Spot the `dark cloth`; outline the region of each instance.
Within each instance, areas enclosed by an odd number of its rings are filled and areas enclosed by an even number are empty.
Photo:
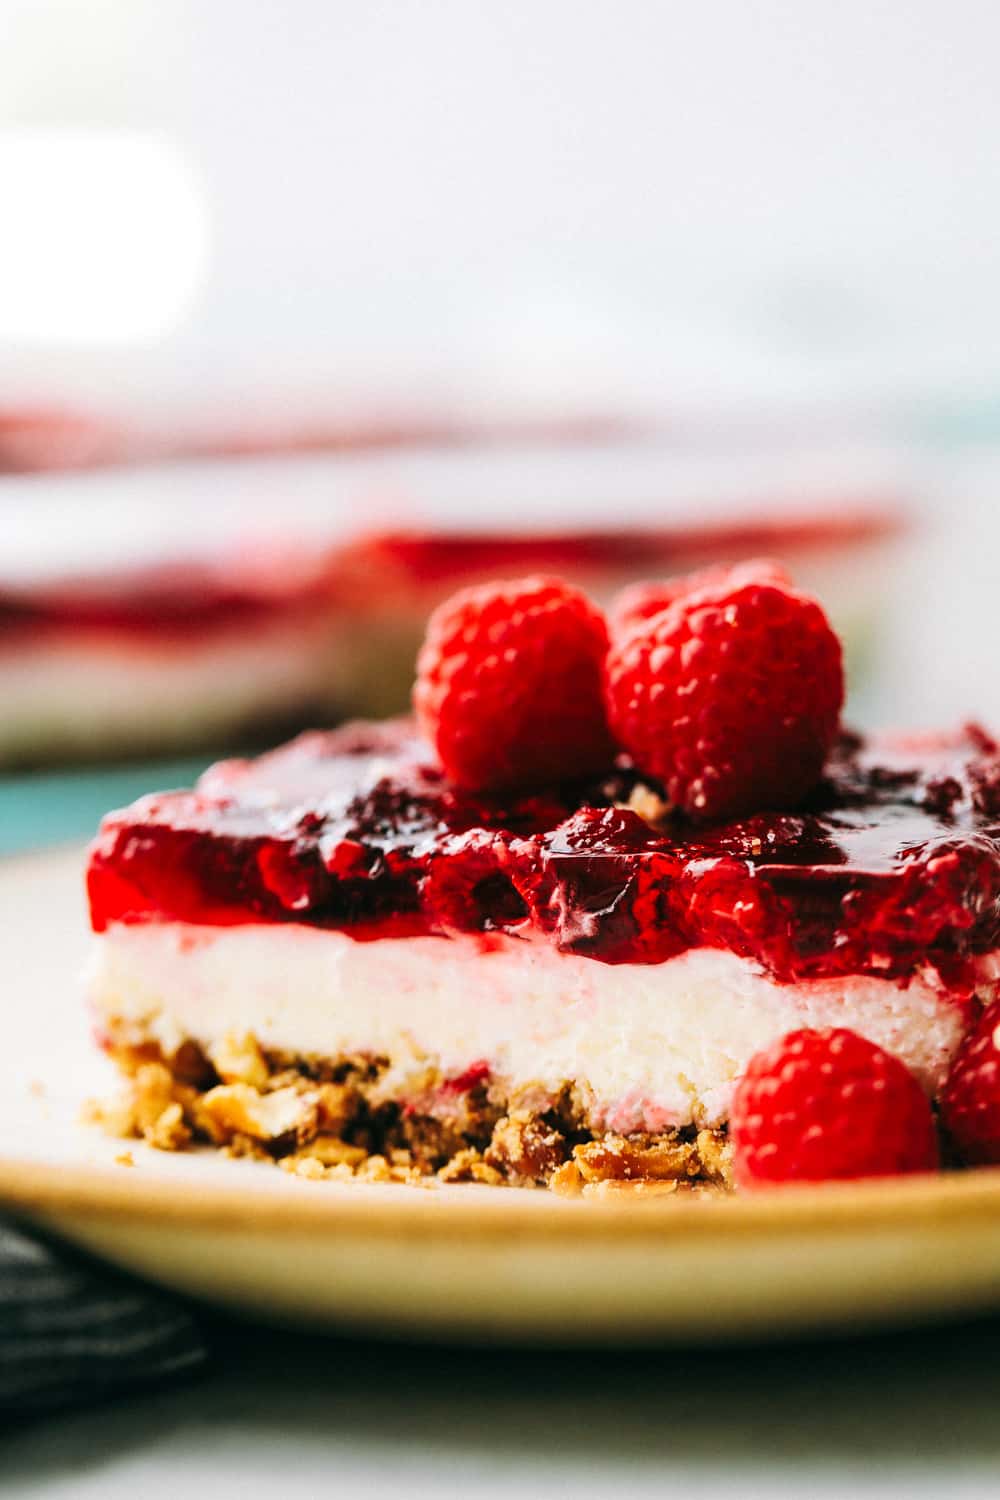
[[[93,1401],[132,1388],[197,1370],[206,1357],[199,1330],[189,1312],[162,1294],[62,1247],[54,1247],[18,1229],[0,1223],[0,1414],[38,1411]]]

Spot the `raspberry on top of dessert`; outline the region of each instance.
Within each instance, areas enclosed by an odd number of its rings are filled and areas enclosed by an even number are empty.
[[[837,731],[843,687],[839,648],[819,608],[770,563],[666,585],[663,605],[608,631],[590,601],[556,579],[530,579],[463,592],[433,618],[417,673],[418,717],[307,734],[266,756],[216,765],[193,791],[153,795],[106,819],[91,855],[88,884],[97,948],[90,990],[102,1040],[136,1082],[123,1125],[160,1145],[200,1139],[276,1157],[303,1175],[429,1175],[493,1182],[548,1182],[567,1192],[617,1180],[683,1185],[728,1180],[734,1140],[739,1182],[928,1168],[927,1118],[912,1099],[940,1096],[964,1036],[996,989],[1000,943],[1000,751],[981,730],[926,741],[865,741]],[[780,1140],[758,1118],[770,1066],[782,1073],[844,1033],[858,1035],[821,1068]],[[924,1142],[871,1146],[887,1091]],[[843,1131],[844,1098],[859,1101],[854,1130]],[[773,1058],[789,1035],[821,1038]],[[727,1134],[734,1089],[745,1130]],[[764,1078],[749,1106],[740,1079]],[[829,1134],[829,1150],[810,1147],[813,1131]]]

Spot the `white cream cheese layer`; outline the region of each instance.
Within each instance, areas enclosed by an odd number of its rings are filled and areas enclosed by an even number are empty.
[[[332,1057],[361,1050],[387,1055],[401,1083],[417,1057],[455,1075],[482,1061],[512,1089],[533,1085],[554,1090],[568,1080],[583,1086],[593,1100],[594,1123],[617,1131],[658,1130],[681,1124],[714,1125],[726,1119],[733,1084],[753,1054],[796,1027],[840,1025],[854,1029],[903,1059],[931,1094],[938,1090],[963,1030],[963,1011],[930,981],[914,980],[906,988],[886,979],[859,977],[780,985],[740,957],[702,948],[656,965],[613,965],[559,952],[544,942],[504,938],[386,938],[360,943],[344,933],[288,924],[203,927],[165,923],[115,927],[97,939],[88,989],[98,1020],[122,1040],[157,1040],[169,1051],[187,1036],[208,1047],[228,1033],[253,1032],[264,1047]]]

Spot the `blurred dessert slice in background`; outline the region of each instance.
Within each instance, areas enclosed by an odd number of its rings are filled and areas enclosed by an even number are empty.
[[[181,750],[238,748],[299,727],[406,708],[415,652],[430,609],[465,583],[534,571],[559,573],[603,600],[630,580],[668,575],[754,553],[787,560],[803,587],[823,594],[846,637],[856,680],[873,631],[873,607],[882,596],[887,552],[898,541],[904,514],[886,484],[850,485],[821,465],[794,469],[734,461],[725,466],[684,463],[662,447],[616,442],[393,452],[358,455],[180,462],[114,467],[81,474],[9,476],[0,487],[0,765],[20,766]]]
[[[84,469],[122,461],[126,450],[121,432],[113,425],[76,408],[41,404],[20,404],[0,403],[0,475],[70,471]]]
[[[200,458],[261,456],[303,453],[351,454],[411,448],[447,449],[515,443],[606,442],[655,430],[651,422],[570,410],[536,414],[515,410],[491,416],[469,405],[465,410],[384,403],[343,403],[332,411],[328,404],[289,403],[284,411],[270,399],[258,409],[252,398],[241,407],[214,400],[207,415],[172,402],[158,419],[148,409],[112,418],[79,406],[0,401],[0,474],[41,474]]]
[[[253,561],[238,553],[225,560],[178,559],[168,564],[57,578],[33,588],[0,588],[0,688],[6,707],[0,726],[0,764],[27,765],[207,746],[277,728],[296,727],[312,712],[327,720],[342,696],[335,677],[345,645],[342,613],[326,558],[277,546],[265,560]]]
[[[426,618],[436,605],[462,585],[535,573],[555,574],[572,582],[603,604],[628,583],[686,573],[749,556],[768,556],[785,561],[802,587],[827,601],[845,636],[852,667],[860,676],[873,644],[872,591],[889,547],[903,532],[902,510],[846,495],[840,505],[802,503],[801,511],[768,516],[766,500],[733,507],[728,518],[699,522],[695,505],[664,516],[659,524],[628,522],[613,530],[589,528],[526,532],[507,531],[499,517],[495,529],[471,531],[386,530],[360,537],[330,558],[335,593],[349,613],[348,640],[339,655],[341,702],[349,714],[386,715],[405,709],[414,658]]]

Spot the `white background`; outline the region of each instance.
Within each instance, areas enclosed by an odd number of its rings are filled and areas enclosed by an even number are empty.
[[[0,153],[0,186],[11,188],[0,251],[0,390],[57,384],[125,398],[216,387],[438,389],[457,395],[620,398],[674,408],[819,401],[933,422],[982,420],[1000,394],[1000,302],[996,295],[1000,198],[999,10],[990,0],[706,0],[697,6],[668,0],[510,0],[502,6],[458,0],[210,0],[2,0],[0,139],[16,140],[15,160]],[[119,159],[100,134],[125,132],[146,163]],[[63,133],[43,166],[23,136],[41,131]]]

